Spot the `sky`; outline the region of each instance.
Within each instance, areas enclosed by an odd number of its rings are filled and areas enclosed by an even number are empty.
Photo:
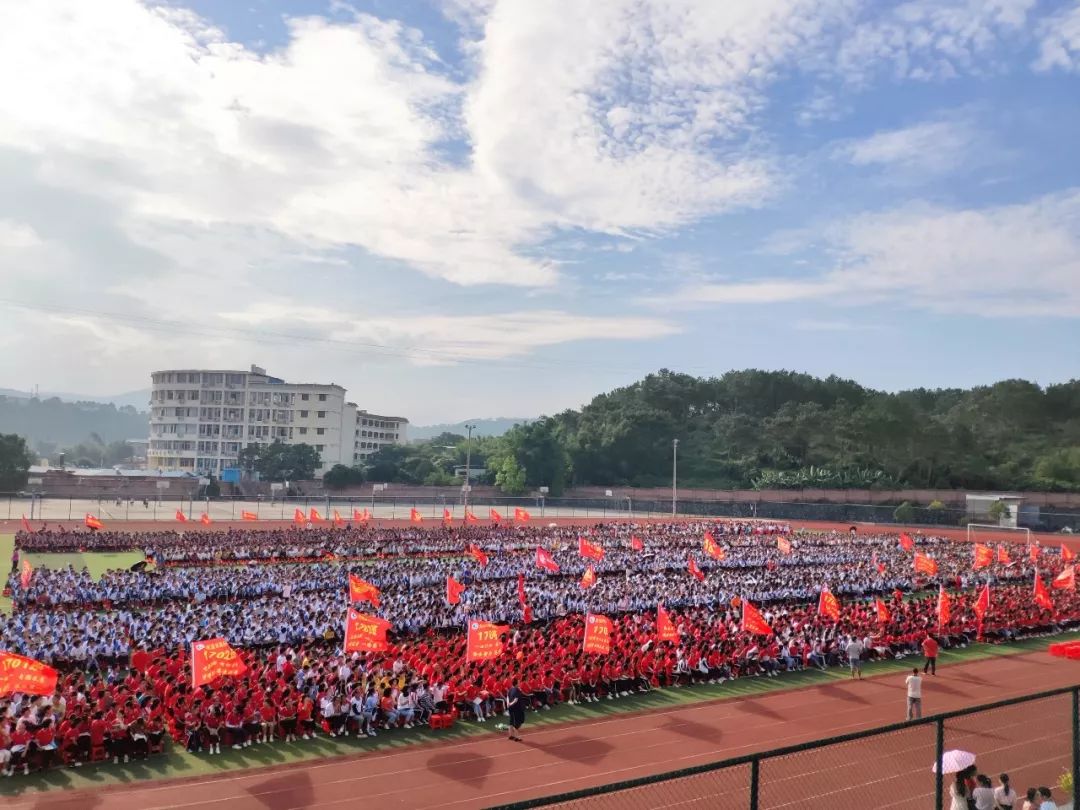
[[[0,345],[0,387],[71,391],[102,396],[146,387],[155,368],[263,368],[290,381],[337,382],[364,409],[405,415],[416,423],[554,413],[664,367],[706,377],[741,368],[787,369],[847,377],[880,389],[977,385],[1015,376],[1052,384],[1078,375],[1080,340],[1080,3],[1042,0],[589,0],[339,0],[0,1]]]

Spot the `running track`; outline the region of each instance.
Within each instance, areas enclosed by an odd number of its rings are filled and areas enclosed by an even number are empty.
[[[904,707],[903,676],[889,675],[853,683],[839,676],[834,683],[752,698],[741,698],[540,728],[530,732],[526,723],[524,743],[511,743],[498,734],[383,753],[351,756],[282,768],[237,772],[211,778],[157,782],[91,791],[36,793],[4,801],[6,807],[34,810],[295,810],[306,808],[479,808],[662,772],[900,721]],[[763,807],[883,807],[924,810],[932,805],[933,730],[928,726],[866,741],[762,764]],[[1050,702],[997,710],[993,716],[950,721],[945,746],[977,751],[981,768],[989,774],[1008,769],[1017,788],[1054,782],[1066,763],[1070,733],[1067,696]],[[930,714],[1080,683],[1080,664],[1036,652],[944,667],[924,684],[925,712]],[[729,773],[698,780],[700,784],[667,784],[574,804],[589,808],[745,807],[744,775]]]

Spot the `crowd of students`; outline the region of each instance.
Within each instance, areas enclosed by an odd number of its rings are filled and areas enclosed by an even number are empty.
[[[5,771],[106,758],[142,757],[160,749],[165,734],[190,750],[206,752],[323,735],[368,735],[429,722],[434,714],[461,713],[483,722],[501,707],[512,682],[517,682],[529,705],[542,710],[562,702],[613,700],[635,692],[840,664],[853,639],[875,659],[917,654],[929,633],[948,646],[1055,631],[1080,623],[1080,600],[1071,589],[1051,589],[1052,611],[1031,599],[1036,567],[1047,581],[1066,565],[1057,549],[1031,550],[1014,545],[975,571],[971,545],[918,536],[909,551],[896,535],[754,531],[751,526],[711,522],[640,526],[610,524],[589,529],[587,543],[604,550],[600,560],[582,557],[577,530],[520,526],[419,529],[289,530],[274,532],[197,533],[219,562],[227,549],[244,553],[229,565],[162,566],[143,572],[110,572],[96,582],[84,571],[38,568],[24,589],[21,566],[8,579],[16,610],[0,620],[0,647],[52,664],[63,673],[55,696],[0,701],[0,749]],[[378,605],[362,606],[392,623],[388,651],[342,654],[348,573],[358,574],[380,590]],[[244,675],[192,689],[187,648],[193,640],[223,637],[239,649],[248,667]],[[505,653],[489,661],[466,660],[465,618],[508,623]],[[613,623],[611,653],[605,656],[582,653],[584,612],[608,614]],[[773,635],[753,635],[740,622],[741,600],[757,603]],[[42,531],[17,537],[20,548],[53,548],[70,542],[70,533]],[[130,537],[127,541],[152,554],[168,554],[179,534]],[[942,624],[938,595],[905,598],[906,593],[940,584],[949,587],[949,616]],[[658,641],[656,609],[662,601],[677,631],[677,641]],[[824,586],[841,600],[839,619],[820,612],[817,597]],[[913,553],[930,556],[938,566],[937,577],[914,574]],[[447,600],[447,576],[466,586],[458,605]],[[549,551],[559,571],[538,567],[536,548]],[[299,549],[310,563],[268,563]],[[978,618],[976,608],[984,583],[991,583],[990,600]],[[594,586],[582,587],[587,565],[596,573]],[[250,554],[256,548],[275,551],[259,563]],[[705,533],[713,539],[712,556],[702,551]],[[701,568],[701,578],[688,571],[688,558]],[[192,553],[187,534],[179,546]]]

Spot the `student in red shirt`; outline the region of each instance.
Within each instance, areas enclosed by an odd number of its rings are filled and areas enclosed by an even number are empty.
[[[30,732],[23,726],[20,725],[15,728],[10,737],[11,749],[11,759],[8,771],[13,772],[22,766],[24,775],[28,775],[28,749],[32,736]]]
[[[40,761],[42,770],[47,770],[51,767],[57,748],[52,718],[45,720],[40,728],[34,733],[32,742],[33,750],[40,752]]]
[[[939,649],[937,641],[928,633],[922,644],[922,649],[926,660],[924,665],[923,672],[925,673],[929,671],[931,674],[936,675],[936,661]]]

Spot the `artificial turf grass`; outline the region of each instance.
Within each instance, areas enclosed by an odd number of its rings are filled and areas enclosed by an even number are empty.
[[[449,730],[432,731],[426,727],[410,731],[381,732],[377,738],[330,738],[323,734],[314,740],[253,746],[239,750],[224,748],[220,755],[190,754],[166,740],[166,753],[143,762],[116,765],[103,763],[75,769],[65,768],[26,777],[18,776],[0,781],[0,796],[64,789],[86,789],[148,780],[211,776],[229,771],[298,763],[373,752],[391,752],[422,743],[470,738],[494,732],[499,717],[482,724],[462,718]],[[825,671],[810,669],[784,674],[776,678],[742,678],[716,685],[703,684],[692,688],[654,690],[620,699],[572,706],[563,704],[549,711],[529,713],[527,725],[532,728],[601,718],[628,712],[672,708],[721,699],[757,696],[850,679],[846,668],[835,667]],[[960,650],[942,650],[938,665],[945,666],[1044,650],[1059,637],[1028,639],[1008,645],[974,644]],[[912,658],[866,663],[864,673],[869,676],[907,673],[913,665]]]

